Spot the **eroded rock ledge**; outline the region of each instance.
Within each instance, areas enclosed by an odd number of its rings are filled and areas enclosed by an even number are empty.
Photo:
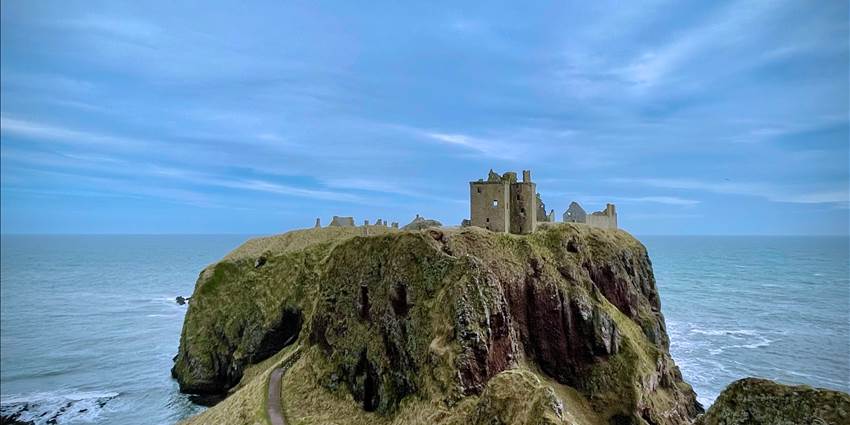
[[[805,386],[792,386],[779,384],[765,379],[745,378],[728,385],[707,412],[697,420],[697,425],[777,425],[790,424],[841,425],[850,423],[850,395],[836,391]]]

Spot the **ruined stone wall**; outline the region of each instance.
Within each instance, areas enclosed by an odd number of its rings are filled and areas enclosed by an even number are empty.
[[[519,234],[528,234],[535,230],[537,222],[537,207],[536,184],[527,182],[515,183],[510,185],[510,233]]]
[[[470,182],[470,216],[471,225],[481,227],[496,232],[505,232],[510,229],[509,190],[510,185],[500,182],[479,182]]]
[[[607,204],[606,209],[600,212],[595,212],[586,216],[586,223],[591,226],[607,229],[617,229],[618,227],[616,210],[613,204]]]
[[[606,215],[596,215],[592,214],[586,216],[586,224],[590,226],[608,229],[617,229],[615,217],[610,217]]]

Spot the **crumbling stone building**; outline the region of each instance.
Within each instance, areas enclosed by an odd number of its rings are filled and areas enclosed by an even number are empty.
[[[582,223],[586,223],[586,213],[584,209],[577,202],[573,201],[563,215],[563,222]]]
[[[588,214],[585,211],[577,202],[573,201],[563,215],[563,222],[582,223],[596,227],[608,229],[618,229],[616,208],[614,204],[608,203],[604,210]]]
[[[522,181],[517,181],[517,176],[515,172],[506,172],[502,176],[490,170],[487,181],[481,180],[470,182],[470,224],[496,232],[507,232],[517,234],[527,234],[533,232],[537,225],[537,199],[536,184],[531,181],[531,172],[523,169]]]
[[[586,216],[586,221],[588,225],[606,229],[618,229],[616,209],[613,204],[608,203],[603,211],[598,211]]]

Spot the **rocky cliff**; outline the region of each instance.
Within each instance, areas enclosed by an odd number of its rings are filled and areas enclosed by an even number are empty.
[[[712,406],[697,422],[698,425],[789,425],[797,424],[834,425],[850,424],[850,395],[841,392],[804,386],[791,386],[779,384],[768,380],[753,378],[746,378],[735,382],[726,387]]]
[[[668,341],[650,261],[644,247],[627,233],[566,223],[547,226],[528,236],[497,234],[476,228],[394,231],[362,237],[353,229],[318,229],[250,242],[202,272],[190,303],[173,372],[185,392],[224,392],[240,382],[246,368],[273,355],[291,341],[304,352],[284,379],[284,405],[294,424],[333,420],[338,423],[477,423],[688,424],[702,409],[668,353]]]

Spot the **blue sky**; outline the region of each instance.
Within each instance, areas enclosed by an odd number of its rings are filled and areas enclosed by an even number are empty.
[[[215,2],[76,2],[2,1],[2,233],[272,233],[312,225],[315,218],[354,214],[357,220],[382,218],[406,223],[417,213],[455,225],[468,216],[468,181],[485,177],[490,167],[498,171],[530,169],[546,204],[560,215],[574,199],[591,211],[616,202],[622,227],[636,234],[848,234],[848,5],[846,1],[553,2],[476,6],[452,2],[414,6],[374,2]]]

